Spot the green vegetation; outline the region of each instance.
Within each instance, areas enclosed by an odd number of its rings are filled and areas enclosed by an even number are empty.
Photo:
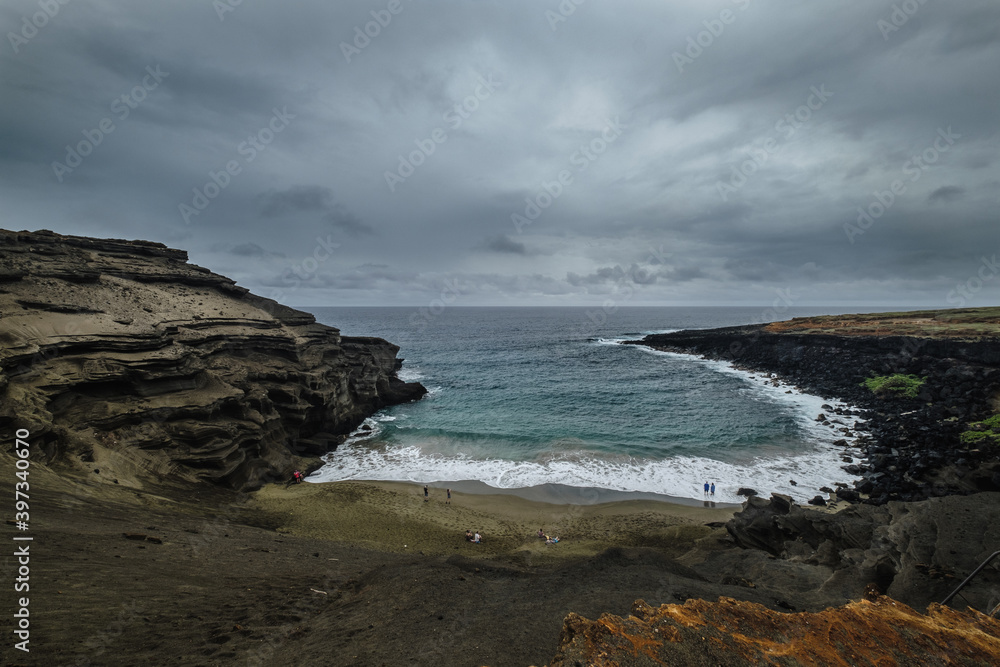
[[[866,387],[873,393],[879,396],[901,396],[909,398],[916,398],[926,379],[913,375],[894,374],[887,376],[874,376],[866,379],[861,385]]]
[[[961,442],[968,445],[995,444],[1000,444],[1000,414],[997,414],[987,419],[982,421],[969,424],[970,429],[963,432],[960,436]]]

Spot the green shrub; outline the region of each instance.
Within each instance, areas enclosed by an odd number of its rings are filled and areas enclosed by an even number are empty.
[[[861,385],[866,387],[873,393],[880,396],[896,395],[915,399],[926,379],[913,375],[894,374],[887,376],[874,376],[866,379]]]
[[[963,444],[971,445],[994,444],[1000,444],[1000,413],[985,420],[969,424],[970,430],[967,430],[960,434],[960,439]]]

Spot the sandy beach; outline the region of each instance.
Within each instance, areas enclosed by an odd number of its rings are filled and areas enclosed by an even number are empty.
[[[32,556],[32,651],[13,656],[12,665],[98,665],[170,664],[187,665],[543,665],[555,654],[564,617],[571,611],[596,617],[605,612],[627,614],[636,598],[658,603],[756,592],[710,582],[686,565],[714,550],[727,548],[726,529],[705,525],[726,520],[734,510],[636,500],[579,506],[537,502],[513,495],[453,492],[452,504],[445,504],[444,490],[433,488],[426,503],[419,485],[381,482],[270,485],[253,494],[236,494],[208,486],[96,484],[70,473],[57,475],[38,467],[32,483],[37,505]],[[486,540],[479,546],[464,541],[465,529],[481,530]],[[561,541],[547,548],[535,535],[540,527]]]
[[[314,484],[308,483],[286,487],[273,484],[252,495],[251,507],[275,518],[280,532],[335,541],[385,552],[444,555],[456,553],[476,557],[504,555],[545,560],[596,554],[612,546],[657,547],[680,556],[694,541],[712,532],[705,524],[726,521],[739,506],[718,506],[714,508],[644,499],[577,505],[530,500],[511,493],[466,493],[453,490],[451,504],[446,504],[446,490],[438,486],[429,488],[429,500],[425,502],[421,485],[398,482],[347,482]],[[470,544],[463,538],[467,529],[485,536],[482,545]],[[561,540],[552,546],[537,537],[538,529]]]

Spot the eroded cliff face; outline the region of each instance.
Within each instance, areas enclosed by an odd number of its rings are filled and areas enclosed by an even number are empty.
[[[716,602],[692,599],[681,605],[664,605],[656,609],[637,600],[628,619],[606,614],[594,622],[571,613],[564,622],[559,651],[549,667],[645,667],[671,665],[724,665],[734,667],[769,665],[795,666],[802,665],[958,665],[979,666],[1000,663],[1000,622],[974,611],[962,612],[932,604],[925,615],[887,597],[875,597],[816,613],[778,613],[757,604],[722,597]]]
[[[1000,546],[1000,493],[985,493],[966,496],[953,496],[909,503],[891,502],[881,506],[854,504],[834,514],[795,505],[788,496],[773,495],[770,500],[751,497],[726,525],[727,532],[742,550],[718,550],[696,568],[701,572],[740,578],[762,588],[782,590],[799,604],[809,603],[812,609],[860,597],[871,587],[917,609],[944,598]],[[1000,604],[1000,570],[987,566],[962,592],[962,598],[954,604],[966,604],[988,611]]]
[[[332,449],[367,416],[387,405],[417,399],[425,393],[423,386],[396,378],[398,347],[380,339],[340,337],[339,330],[316,323],[313,316],[251,294],[227,278],[187,263],[187,253],[158,244],[0,230],[0,427],[28,429],[49,463],[75,466],[102,480],[138,484],[143,477],[205,479],[237,489],[253,489],[266,481],[286,476],[293,467],[308,467],[320,455]]]

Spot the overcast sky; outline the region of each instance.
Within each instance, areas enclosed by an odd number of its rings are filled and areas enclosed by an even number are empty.
[[[1000,291],[1000,232],[1000,3],[995,0],[824,2],[797,0],[546,1],[482,0],[356,2],[249,0],[185,1],[11,0],[0,6],[0,227],[153,241],[188,250],[192,261],[290,305],[425,305],[445,292],[456,305],[586,305],[767,305],[781,295],[799,305],[993,306]]]

